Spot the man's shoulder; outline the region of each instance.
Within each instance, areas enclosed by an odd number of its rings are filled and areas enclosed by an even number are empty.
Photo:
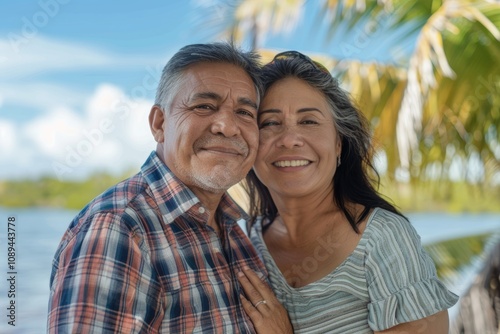
[[[101,212],[113,212],[120,213],[135,202],[140,197],[146,194],[148,186],[141,174],[139,173],[129,178],[124,180],[109,188],[95,198],[85,208],[94,213]]]
[[[140,173],[139,173],[109,188],[89,202],[77,215],[69,226],[69,230],[79,230],[83,225],[88,224],[97,217],[107,217],[108,221],[121,218],[127,214],[126,211],[138,211],[143,210],[146,205],[146,200],[148,189],[148,184],[144,180]]]

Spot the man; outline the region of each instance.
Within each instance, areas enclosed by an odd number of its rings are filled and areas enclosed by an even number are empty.
[[[78,214],[65,234],[56,253],[52,271],[48,321],[48,332],[53,333],[243,333],[252,332],[253,328],[241,305],[237,273],[247,267],[262,273],[266,270],[237,223],[245,215],[225,192],[245,176],[254,162],[258,145],[257,109],[261,92],[258,59],[255,53],[244,53],[225,43],[187,45],[173,56],[163,70],[155,102],[149,117],[150,127],[158,148],[149,157],[138,174],[116,185],[95,199]]]

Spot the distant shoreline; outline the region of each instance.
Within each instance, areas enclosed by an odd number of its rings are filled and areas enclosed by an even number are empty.
[[[500,213],[500,186],[473,185],[462,182],[447,182],[443,181],[403,183],[381,178],[379,191],[390,200],[403,212],[422,212],[475,213]],[[45,207],[78,210],[82,209],[88,202],[108,188],[134,174],[130,172],[119,176],[115,176],[103,173],[94,175],[84,180],[74,181],[61,181],[53,177],[44,177],[34,180],[0,180],[0,202],[3,207],[16,208]],[[235,193],[238,201],[244,207],[245,196],[239,188]]]

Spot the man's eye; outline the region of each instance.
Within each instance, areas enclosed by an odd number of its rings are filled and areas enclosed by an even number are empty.
[[[247,116],[253,118],[255,118],[255,114],[250,111],[243,109],[241,109],[237,111],[237,114],[244,115],[242,116]]]
[[[204,110],[208,111],[211,110],[215,110],[215,107],[211,105],[207,104],[199,104],[201,105],[197,105],[193,108],[196,110],[196,109],[199,110]]]

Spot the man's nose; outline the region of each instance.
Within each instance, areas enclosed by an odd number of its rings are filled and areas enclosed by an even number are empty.
[[[232,137],[240,134],[240,128],[236,118],[238,118],[236,114],[232,109],[228,108],[224,108],[216,112],[213,116],[213,120],[211,129],[212,133],[218,135],[222,135],[226,137]]]

